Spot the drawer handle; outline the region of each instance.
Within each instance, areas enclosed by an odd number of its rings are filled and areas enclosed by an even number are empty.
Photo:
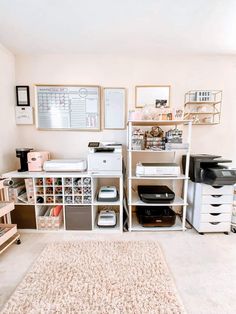
[[[223,204],[210,204],[210,206],[217,207],[221,206]]]
[[[219,224],[221,222],[210,222],[210,224],[215,225]]]
[[[222,197],[222,195],[211,195],[212,197],[217,198]]]
[[[224,186],[212,186],[213,188],[218,189],[222,188]]]
[[[217,216],[221,214],[219,213],[210,213],[210,215],[215,216]]]

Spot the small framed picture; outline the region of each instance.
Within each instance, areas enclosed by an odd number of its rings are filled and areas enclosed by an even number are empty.
[[[170,106],[170,85],[149,85],[151,86],[145,85],[147,86],[136,86],[135,89],[135,104],[136,108],[142,108],[145,106],[150,105],[154,107],[155,108],[160,108],[158,109],[165,108],[169,108]]]
[[[30,99],[29,90],[29,86],[16,86],[16,94],[17,106],[30,106]]]

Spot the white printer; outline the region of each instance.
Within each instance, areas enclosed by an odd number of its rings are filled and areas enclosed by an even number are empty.
[[[88,146],[89,150],[88,155],[88,172],[97,173],[107,173],[109,172],[122,173],[122,144],[120,144],[112,142],[90,142]]]
[[[180,167],[178,164],[174,163],[144,163],[138,162],[136,165],[136,176],[154,176],[152,177],[159,176],[179,176],[180,174]]]
[[[81,172],[86,171],[87,165],[86,159],[80,158],[78,159],[67,159],[49,160],[44,162],[43,167],[44,171],[53,172],[61,171],[65,171],[70,172],[70,171]]]

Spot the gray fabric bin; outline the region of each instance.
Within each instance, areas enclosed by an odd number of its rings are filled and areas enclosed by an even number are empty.
[[[92,230],[92,225],[91,210],[92,212],[91,206],[85,205],[69,205],[65,206],[65,218],[66,230]]]

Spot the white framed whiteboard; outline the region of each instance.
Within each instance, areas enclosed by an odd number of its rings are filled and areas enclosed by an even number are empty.
[[[109,88],[107,87],[103,89],[104,111],[104,129],[125,129],[126,125],[126,90],[127,89],[118,87],[112,88],[113,87]]]
[[[101,126],[100,119],[101,121],[101,96],[100,87],[98,86],[68,85],[35,85],[36,123],[36,127],[39,129],[54,130],[77,130],[96,131],[100,130]]]

